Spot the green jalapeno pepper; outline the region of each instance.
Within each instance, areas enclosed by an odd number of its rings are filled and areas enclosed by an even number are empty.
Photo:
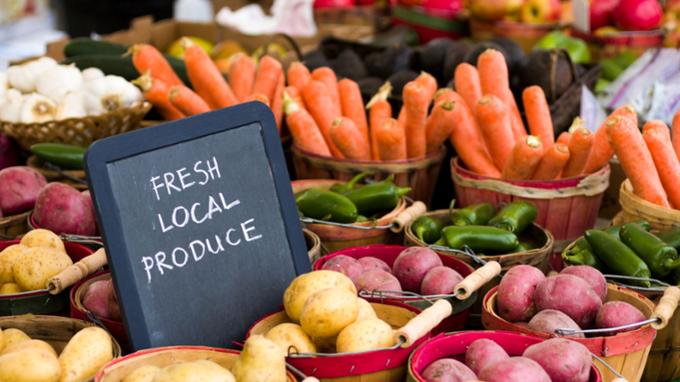
[[[330,190],[337,193],[344,194],[354,189],[357,183],[368,175],[368,173],[362,172],[353,177],[351,180],[345,183],[337,183],[330,187]]]
[[[87,149],[79,146],[55,143],[42,143],[38,144],[35,144],[30,147],[31,152],[42,160],[66,169],[83,169],[83,161],[86,150]]]
[[[433,245],[439,246],[446,247],[447,245],[446,241],[444,237],[440,237]]]
[[[489,203],[481,203],[472,205],[466,207],[452,212],[451,217],[451,222],[456,226],[479,225],[486,225],[496,212],[494,206]]]
[[[370,184],[348,191],[345,195],[356,207],[359,213],[363,215],[369,216],[379,212],[385,212],[394,209],[402,196],[406,195],[411,189],[408,187],[398,187],[393,182],[393,177],[391,176],[382,181]]]
[[[432,244],[436,242],[441,236],[441,232],[443,228],[443,222],[439,219],[433,217],[427,216],[420,216],[415,220],[411,226],[412,232],[421,240],[427,244]]]
[[[511,202],[506,206],[491,219],[488,224],[495,227],[503,229],[518,235],[524,231],[536,219],[537,213],[537,208],[531,203],[524,201]]]
[[[607,268],[620,275],[647,278],[651,278],[651,273],[646,263],[631,249],[612,235],[602,230],[593,229],[586,231],[585,236],[586,239],[596,255]],[[635,283],[649,287],[650,285],[649,281],[643,281]]]
[[[620,239],[620,231],[623,224],[619,225],[617,225],[609,227],[604,229],[604,231]],[[641,220],[637,221],[631,222],[640,225],[644,230],[648,231],[652,228],[648,221]]]
[[[585,237],[580,237],[575,243],[563,252],[562,257],[569,265],[588,265],[596,268],[600,270],[604,270],[604,266],[594,252],[592,248]]]
[[[676,248],[676,250],[680,249],[680,227],[675,227],[668,231],[662,232],[657,236],[668,245],[672,247]]]
[[[445,240],[448,247],[456,249],[461,249],[466,246],[475,251],[485,251],[501,253],[509,253],[520,244],[516,235],[505,230],[494,227],[486,226],[447,226],[442,231],[442,236]]]
[[[346,196],[330,191],[323,190],[316,188],[311,188],[299,193],[296,197],[296,201],[297,205],[304,216],[321,220],[326,220],[341,223],[352,223],[357,220],[358,214],[356,206]]]
[[[662,277],[667,275],[680,266],[680,261],[676,249],[670,246],[653,234],[644,230],[640,225],[633,223],[624,224],[620,231],[620,239],[639,256],[648,266],[653,276],[658,277]]]

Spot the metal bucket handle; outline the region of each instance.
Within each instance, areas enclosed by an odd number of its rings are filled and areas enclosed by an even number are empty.
[[[286,363],[286,366],[288,370],[289,370],[299,378],[301,379],[301,382],[319,382],[318,378],[313,377],[309,377],[307,376],[300,370],[288,363]]]
[[[619,285],[632,290],[643,292],[656,292],[660,293],[664,292],[666,288],[671,286],[671,285],[658,279],[641,277],[606,274],[604,276],[607,280],[611,281],[615,284]],[[650,282],[650,283],[659,286],[645,287],[633,285],[623,282],[617,280],[644,281]]]
[[[610,382],[628,382],[626,378],[622,376],[619,372],[606,362],[605,360],[598,356],[593,353],[591,353],[592,357],[604,366],[613,374],[617,377]]]
[[[423,202],[417,201],[413,201],[411,205],[405,209],[390,222],[390,224],[382,225],[372,225],[368,226],[351,223],[340,223],[300,216],[300,221],[305,224],[316,224],[334,226],[359,230],[389,230],[395,233],[401,232],[408,224],[410,222],[426,212],[427,208]]]

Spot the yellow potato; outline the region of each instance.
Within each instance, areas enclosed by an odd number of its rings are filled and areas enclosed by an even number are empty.
[[[61,353],[59,357],[59,362],[62,371],[59,382],[85,382],[92,378],[98,370],[113,358],[113,350],[111,338],[107,332],[98,327],[88,327],[81,330],[73,336]]]
[[[1,285],[3,286],[0,286],[0,295],[7,295],[19,293],[21,292],[21,290],[18,285],[14,283],[9,282],[7,283]]]
[[[198,361],[179,363],[164,368],[155,375],[152,381],[155,382],[236,382],[235,378],[228,370],[209,360],[198,360]]]
[[[0,345],[0,350],[2,350],[6,347],[8,347],[14,343],[24,341],[32,339],[21,330],[13,328],[4,329],[2,339],[3,341]]]
[[[345,288],[356,295],[357,291],[351,279],[339,272],[324,270],[320,270],[301,275],[294,279],[284,293],[284,308],[289,318],[294,322],[299,322],[301,313],[307,299],[313,294],[321,290],[329,288],[338,287]]]
[[[69,266],[73,264],[71,258],[63,252],[50,248],[29,248],[24,255],[19,258],[14,264],[13,271],[15,281],[23,291],[27,291],[45,289],[48,280]]]
[[[357,321],[366,320],[364,319],[378,318],[373,308],[370,303],[366,300],[362,298],[358,298],[359,311],[356,320]]]
[[[328,288],[315,293],[309,297],[303,308],[300,320],[301,325],[304,331],[309,335],[313,337],[331,337],[336,335],[348,325],[355,321],[358,315],[359,308],[358,299],[356,294],[344,288]]]
[[[359,352],[380,349],[393,346],[395,342],[392,328],[385,322],[377,318],[358,321],[353,323],[341,331],[337,338],[336,348],[338,353],[351,352]]]
[[[0,352],[0,356],[11,353],[28,349],[39,349],[47,351],[51,353],[57,358],[57,354],[53,347],[44,341],[40,340],[29,339],[16,342],[3,347],[2,351]]]
[[[294,353],[316,353],[316,347],[310,338],[299,325],[291,323],[282,323],[269,330],[266,334],[265,337],[274,342],[283,350],[285,354]]]
[[[287,382],[285,359],[285,353],[280,349],[278,345],[261,335],[254,335],[247,340],[241,353],[232,367],[231,371],[238,382],[259,382],[263,381],[272,382]]]
[[[152,382],[156,374],[157,374],[162,370],[155,366],[150,365],[146,365],[136,369],[131,373],[126,376],[121,382]]]
[[[20,244],[21,244],[27,247],[38,248],[52,248],[66,254],[64,244],[60,237],[51,231],[44,229],[36,229],[28,232],[21,240]]]
[[[6,248],[0,252],[0,284],[10,283],[14,282],[14,278],[12,269],[15,262],[17,258],[21,257],[26,251],[27,247],[19,244],[15,244]]]
[[[56,382],[59,380],[60,370],[59,362],[54,354],[42,349],[26,349],[0,356],[0,381],[15,382]]]

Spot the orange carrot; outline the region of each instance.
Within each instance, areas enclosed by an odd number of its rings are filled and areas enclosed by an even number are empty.
[[[615,116],[607,120],[606,127],[610,142],[626,175],[632,184],[634,192],[640,197],[652,203],[665,207],[670,207],[669,203],[651,154],[637,126],[637,119],[625,116]]]
[[[435,94],[434,98],[434,102],[437,103],[447,101],[456,101],[460,99],[461,95],[450,88],[443,88],[438,90]]]
[[[424,90],[428,98],[428,102],[433,98],[437,90],[438,85],[436,79],[432,75],[428,73],[423,71],[414,81],[420,85]]]
[[[617,109],[612,113],[608,117],[600,126],[595,135],[592,148],[585,166],[583,170],[583,174],[590,174],[595,172],[607,165],[614,154],[614,150],[610,144],[606,126],[609,119],[619,116],[636,117],[636,114],[634,110],[631,106],[626,105]]]
[[[568,146],[570,139],[571,141],[572,134],[566,130],[559,135],[557,141],[554,143],[558,143],[563,144]]]
[[[177,75],[161,52],[153,46],[148,44],[136,44],[131,47],[130,51],[132,55],[132,61],[139,74],[142,75],[146,73],[150,73],[151,77],[162,81],[169,86],[179,85],[183,85],[183,83]]]
[[[516,140],[526,136],[526,131],[523,123],[515,100],[509,85],[509,81],[508,68],[503,54],[496,50],[488,49],[478,57],[477,66],[479,73],[481,87],[483,95],[493,95],[501,99],[508,107],[513,135]]]
[[[559,177],[570,158],[570,153],[567,145],[561,143],[557,143],[544,153],[532,177],[532,179],[539,180],[551,180],[559,178]]]
[[[203,98],[213,110],[231,106],[237,104],[238,100],[232,91],[230,86],[217,68],[207,53],[200,47],[187,38],[181,39],[185,50],[184,60],[186,64],[187,73],[195,92]]]
[[[337,84],[337,78],[334,71],[328,67],[321,67],[314,70],[311,75],[313,80],[320,81],[327,87],[329,95],[332,101],[332,105],[334,108],[334,113],[341,114],[342,110],[340,104],[340,99],[339,92]]]
[[[283,75],[280,75],[277,86],[275,90],[274,97],[271,102],[271,108],[274,115],[279,133],[281,133],[282,126],[281,122],[283,117],[283,94],[285,86],[285,79]]]
[[[562,178],[568,178],[577,176],[582,174],[584,168],[592,147],[594,136],[588,129],[584,127],[580,118],[576,116],[574,123],[570,129],[572,136],[568,145],[570,153],[570,158],[562,173]]]
[[[176,85],[170,87],[168,91],[168,98],[172,105],[185,115],[190,116],[203,113],[210,111],[210,107],[200,96],[190,89],[182,85]]]
[[[256,65],[253,59],[249,56],[243,53],[237,53],[230,58],[229,75],[229,82],[234,94],[240,102],[245,101],[252,92],[254,79],[255,77]]]
[[[301,91],[297,88],[293,86],[286,86],[284,89],[284,100],[285,98],[285,94],[296,103],[298,107],[307,109],[305,108],[304,102],[302,98]]]
[[[680,109],[674,116],[672,122],[672,144],[677,157],[680,161]]]
[[[493,162],[485,145],[484,139],[473,114],[461,96],[454,92],[454,103],[453,116],[454,126],[450,138],[451,143],[467,168],[481,175],[495,178],[499,178],[501,174]]]
[[[420,158],[425,156],[426,152],[426,126],[429,103],[432,96],[427,92],[429,91],[415,81],[411,81],[403,88],[403,99],[405,114],[405,120],[404,129],[406,137],[407,153],[409,158]]]
[[[295,145],[299,148],[307,152],[318,155],[327,157],[331,156],[328,146],[319,128],[314,120],[305,109],[295,102],[292,98],[286,97],[284,100],[284,106],[287,125],[293,138]]]
[[[492,95],[488,95],[481,98],[477,104],[475,114],[487,148],[497,168],[504,169],[511,155],[516,141],[513,135],[510,119],[510,114],[507,106],[502,100]]]
[[[438,99],[433,107],[430,115],[427,120],[425,128],[426,132],[426,144],[427,154],[439,151],[441,149],[442,145],[451,134],[454,126],[454,115],[455,101],[451,100],[447,100],[448,96],[443,96]]]
[[[267,99],[274,100],[276,89],[279,83],[279,77],[283,76],[282,66],[279,61],[269,56],[263,56],[260,60],[255,77],[252,93],[261,93],[269,98]]]
[[[331,138],[330,132],[333,121],[341,115],[336,110],[326,86],[321,81],[311,80],[302,91],[302,95],[310,115],[314,118],[329,147],[331,153],[335,158],[343,159],[344,157],[341,151],[336,147]]]
[[[350,79],[346,78],[338,82],[338,87],[340,98],[342,115],[351,119],[359,129],[366,141],[369,141],[369,134],[366,113],[360,89],[357,83]]]
[[[132,82],[141,89],[146,99],[153,104],[156,109],[166,120],[175,120],[185,117],[185,115],[172,105],[168,97],[168,86],[161,80],[150,77],[149,73],[146,73]]]
[[[549,107],[544,92],[540,86],[531,86],[524,89],[522,96],[526,116],[529,129],[532,135],[539,137],[545,150],[550,149],[554,143],[554,130]]]
[[[364,138],[361,133],[352,120],[346,117],[337,117],[332,124],[330,132],[331,138],[334,143],[343,154],[345,158],[352,160],[370,160],[370,148],[369,144]]]
[[[300,62],[294,62],[288,67],[287,76],[287,80],[289,85],[297,88],[301,92],[307,84],[311,79],[311,75],[309,71],[305,65]]]
[[[369,111],[370,136],[371,152],[371,156],[372,160],[380,160],[379,151],[377,145],[377,140],[375,133],[383,124],[386,120],[392,117],[392,109],[391,105],[387,100],[393,87],[387,81],[371,99],[366,106]]]
[[[680,185],[680,163],[674,151],[670,137],[669,130],[663,121],[653,120],[646,123],[643,130],[643,137],[651,154],[663,186],[670,202],[672,207],[676,209],[680,208],[680,188],[677,187]]]
[[[482,93],[479,75],[476,67],[467,63],[462,63],[457,66],[454,73],[454,81],[456,92],[462,96],[469,108],[474,109],[478,101],[482,97]]]
[[[530,135],[523,139],[517,142],[505,167],[502,172],[503,179],[516,179],[514,180],[530,179],[534,173],[543,155],[543,148],[540,138]]]
[[[406,140],[404,132],[398,125],[398,122],[392,118],[388,118],[383,121],[382,125],[377,126],[374,130],[374,134],[376,141],[376,145],[379,157],[384,161],[389,161],[404,160],[407,158],[406,145]]]
[[[249,102],[251,101],[255,101],[260,102],[266,105],[269,105],[270,101],[265,95],[257,93],[253,93],[255,94],[252,94],[245,100]]]

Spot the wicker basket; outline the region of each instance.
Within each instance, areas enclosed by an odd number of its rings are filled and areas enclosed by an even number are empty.
[[[97,116],[93,116],[40,123],[27,124],[23,123],[13,123],[0,121],[0,131],[13,138],[19,143],[22,148],[28,150],[31,145],[38,143],[63,143],[86,147],[96,140],[118,134],[124,133],[139,128],[140,122],[151,108],[150,103],[142,102],[129,108],[121,109]]]
[[[30,156],[27,161],[27,165],[39,172],[50,182],[60,182],[68,184],[79,190],[84,190],[88,188],[85,170],[62,170],[46,167],[43,161],[41,161],[37,156]]]
[[[314,263],[317,259],[321,257],[321,241],[318,235],[317,235],[312,231],[308,229],[304,228],[303,231],[308,251],[308,256],[310,260],[310,263]]]
[[[471,37],[475,40],[487,40],[496,37],[505,37],[516,41],[522,48],[526,52],[531,51],[536,43],[544,36],[552,31],[560,28],[560,24],[553,24],[535,25],[509,21],[498,21],[492,22],[471,18],[470,21],[470,29]]]
[[[642,379],[645,382],[664,382],[677,381],[680,376],[680,314],[677,310],[666,328],[658,331],[650,352]]]
[[[590,50],[593,54],[595,60],[598,60],[609,57],[613,57],[625,51],[631,51],[640,55],[649,49],[662,47],[664,40],[664,31],[659,29],[648,31],[619,31],[603,36],[598,36],[584,33],[574,28],[572,32],[573,35],[584,40],[588,43]]]
[[[0,240],[11,240],[16,238],[24,234],[30,230],[28,219],[32,212],[30,211],[24,213],[10,216],[0,217]]]
[[[634,194],[632,186],[628,179],[621,184],[619,196],[619,201],[623,210],[615,219],[615,224],[625,223],[638,220],[644,220],[650,223],[653,231],[658,232],[665,231],[680,225],[680,210],[662,207],[647,201]]]

